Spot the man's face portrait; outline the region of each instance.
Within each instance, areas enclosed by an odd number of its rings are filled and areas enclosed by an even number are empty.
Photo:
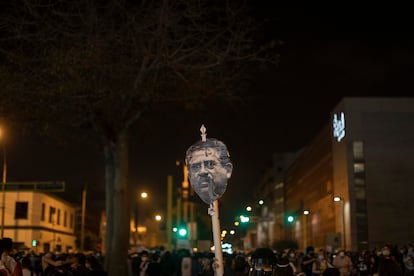
[[[213,147],[206,147],[204,148],[195,148],[194,150],[187,153],[187,162],[190,182],[193,188],[203,201],[210,205],[215,200],[221,197],[225,191],[227,186],[227,181],[230,177],[232,172],[232,165],[229,159],[224,161],[220,158],[222,153],[219,148]],[[224,148],[226,155],[228,151]]]

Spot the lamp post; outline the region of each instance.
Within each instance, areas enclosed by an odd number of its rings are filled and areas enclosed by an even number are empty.
[[[307,218],[310,213],[309,210],[303,210],[303,217],[302,215],[303,223],[303,238],[304,244],[303,248],[306,248],[307,246],[307,238],[308,240],[307,235],[308,237],[307,232]]]
[[[345,230],[346,232],[345,221],[345,210],[344,205],[345,203],[343,198],[339,196],[335,196],[333,199],[334,202],[341,202],[342,206],[342,227],[343,245],[345,251],[346,249],[346,235]]]
[[[4,236],[4,231],[5,211],[5,187],[6,183],[7,167],[6,151],[5,142],[4,142],[2,129],[0,127],[0,139],[3,139],[2,143],[3,157],[3,163],[2,182],[2,199],[1,214],[2,212],[1,221],[1,231],[0,235],[2,239]]]
[[[139,194],[139,198],[136,203],[135,221],[135,243],[136,247],[138,245],[138,241],[141,240],[139,234],[139,220],[140,214],[141,212],[140,212],[139,203],[140,199],[145,200],[148,198],[148,193],[146,192],[142,192]],[[143,222],[142,216],[141,219]]]

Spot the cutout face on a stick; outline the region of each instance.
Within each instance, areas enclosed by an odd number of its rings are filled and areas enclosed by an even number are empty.
[[[228,151],[226,145],[222,142],[216,139],[212,138],[207,139],[204,126],[201,127],[202,139],[191,146],[186,153],[186,161],[188,168],[189,180],[192,186],[195,191],[205,203],[210,204],[223,195],[226,189],[228,180],[231,176],[233,166],[230,160]]]

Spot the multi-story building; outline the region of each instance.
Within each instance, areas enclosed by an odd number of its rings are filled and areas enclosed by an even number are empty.
[[[75,206],[53,195],[36,191],[14,191],[6,190],[4,196],[4,205],[1,199],[0,204],[5,209],[1,212],[4,214],[4,224],[2,226],[3,237],[11,237],[15,245],[21,249],[32,250],[37,253],[50,252],[69,252],[76,249],[75,242]]]
[[[252,240],[249,244],[264,247],[271,247],[274,240],[280,240],[285,237],[284,230],[285,205],[284,200],[284,173],[296,157],[298,153],[275,153],[272,157],[272,165],[266,169],[261,179],[259,187],[256,196],[258,200],[262,200],[262,202],[257,209],[258,216],[257,223],[257,229],[256,234],[257,244]]]
[[[356,250],[360,248],[373,248],[388,243],[402,245],[414,242],[414,207],[412,199],[414,192],[414,163],[412,159],[414,155],[414,98],[343,98],[331,112],[331,119],[321,130],[300,152],[292,164],[284,173],[284,216],[293,215],[293,220],[283,222],[284,235],[275,235],[273,239],[289,239],[296,240],[301,248],[311,245],[318,247],[343,247],[349,250]]]

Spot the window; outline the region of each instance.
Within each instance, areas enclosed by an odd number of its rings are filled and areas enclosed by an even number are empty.
[[[354,180],[356,186],[365,186],[365,179],[361,177],[355,177]]]
[[[366,199],[366,192],[365,188],[357,187],[355,189],[355,195],[356,199],[363,200],[361,199]]]
[[[363,160],[364,158],[364,150],[363,146],[364,146],[362,141],[357,141],[353,142],[353,155],[355,160]]]
[[[41,221],[45,221],[45,203],[42,203],[41,208]]]
[[[354,173],[361,173],[365,171],[365,164],[363,163],[354,163]]]
[[[16,202],[15,209],[15,219],[27,219],[28,217],[28,202]]]
[[[67,225],[67,211],[64,211],[63,225],[66,227]]]
[[[53,223],[55,222],[54,220],[54,216],[56,212],[56,209],[54,207],[50,207],[49,210],[49,223]]]
[[[62,210],[58,209],[57,214],[57,225],[60,225],[60,215],[61,211]]]

